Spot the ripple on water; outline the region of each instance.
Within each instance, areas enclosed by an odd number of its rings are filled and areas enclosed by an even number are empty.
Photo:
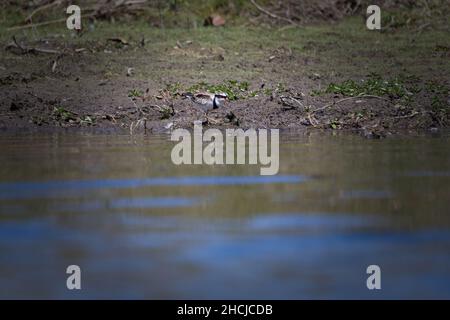
[[[247,185],[270,184],[292,184],[301,183],[310,179],[308,177],[299,175],[276,175],[274,176],[194,176],[172,177],[162,177],[130,179],[108,179],[86,180],[51,181],[37,182],[24,182],[0,183],[0,200],[17,199],[25,199],[43,197],[52,197],[74,195],[79,194],[87,190],[104,189],[121,189],[145,187],[186,186],[232,186]]]

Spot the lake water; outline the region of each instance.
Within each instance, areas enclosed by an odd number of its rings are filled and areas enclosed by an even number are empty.
[[[237,165],[231,166],[173,165],[169,157],[173,145],[168,136],[129,136],[74,134],[36,135],[1,135],[0,143],[0,298],[159,298],[234,298],[294,299],[301,298],[450,298],[450,134],[398,136],[382,140],[368,140],[356,135],[311,132],[281,135],[279,175],[260,177],[259,166]],[[68,265],[80,265],[82,289],[70,291],[66,287]],[[377,264],[381,269],[381,290],[368,290],[366,267]]]

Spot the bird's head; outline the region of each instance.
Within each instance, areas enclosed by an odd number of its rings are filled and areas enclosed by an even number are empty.
[[[215,94],[215,96],[223,99],[228,99],[228,97],[227,93],[221,92],[219,92]]]
[[[217,104],[219,105],[226,101],[230,100],[229,99],[227,94],[222,92],[220,92],[215,94],[214,99],[215,99]]]

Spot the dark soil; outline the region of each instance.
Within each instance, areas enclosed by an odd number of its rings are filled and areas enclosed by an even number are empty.
[[[226,127],[300,129],[305,128],[338,129],[358,129],[371,136],[379,136],[402,129],[432,129],[448,127],[450,102],[449,92],[450,39],[448,30],[436,32],[432,30],[412,35],[408,30],[391,33],[372,32],[365,29],[364,24],[358,17],[339,24],[300,28],[284,27],[280,29],[210,28],[191,30],[161,30],[138,24],[129,26],[102,24],[94,31],[78,36],[63,29],[43,29],[37,34],[32,31],[3,33],[3,48],[0,54],[0,131],[24,131],[85,130],[125,132],[161,132],[181,127],[191,128],[194,120],[205,119],[202,113],[180,94],[199,82],[218,86],[229,81],[247,82],[249,86],[241,96],[208,115],[217,123],[210,121],[207,125],[222,128]],[[388,82],[402,74],[401,88],[406,91],[399,94],[382,93],[352,97],[345,93],[326,90],[332,83],[339,84],[351,79],[359,85],[374,73]],[[10,42],[14,34],[22,49],[16,47]],[[59,53],[42,53],[40,49],[55,49]],[[25,52],[24,47],[38,49]]]

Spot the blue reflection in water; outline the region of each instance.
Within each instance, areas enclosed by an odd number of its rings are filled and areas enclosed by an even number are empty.
[[[339,214],[313,213],[309,214],[281,213],[280,214],[268,215],[264,215],[259,217],[255,217],[248,226],[253,229],[262,231],[271,230],[283,231],[303,229],[332,229],[336,230],[341,229],[347,229],[353,227],[357,227],[370,226],[374,222],[382,219],[374,217],[355,216]]]
[[[73,248],[83,248],[83,254],[76,256],[76,260],[86,272],[86,289],[78,295],[82,298],[243,298],[450,298],[449,258],[447,251],[450,247],[450,233],[433,229],[411,232],[383,228],[383,221],[362,215],[314,213],[282,213],[252,216],[241,220],[231,218],[208,219],[180,216],[157,216],[126,214],[110,214],[102,224],[114,228],[98,228],[96,219],[74,218],[76,227],[67,228],[53,219],[30,220],[26,224],[18,222],[6,222],[0,225],[0,248],[6,254],[0,255],[1,266],[7,266],[13,258],[15,270],[3,279],[0,297],[43,297],[42,287],[47,290],[45,297],[74,298],[73,294],[60,288],[59,272],[74,259],[62,253]],[[382,272],[382,291],[370,292],[365,286],[366,267],[371,264],[380,265]],[[28,250],[24,260],[21,253],[31,244],[41,250]],[[27,283],[27,292],[21,291],[20,283]],[[40,270],[38,276],[29,270]],[[53,260],[58,255],[62,260]]]
[[[122,209],[131,208],[139,209],[162,208],[168,208],[191,207],[208,200],[206,198],[192,197],[145,197],[143,198],[127,198],[109,199],[90,201],[77,201],[77,203],[68,203],[64,202],[52,204],[45,209],[52,212],[92,212],[101,210]],[[5,212],[2,207],[0,204],[0,212]]]
[[[204,186],[225,185],[230,185],[234,186],[243,185],[271,184],[284,183],[300,183],[309,180],[309,177],[298,175],[275,175],[273,176],[201,176],[169,177],[134,179],[75,180],[63,181],[28,182],[0,183],[0,199],[23,199],[41,197],[56,196],[68,193],[88,190],[101,189],[134,188],[143,187],[184,186],[193,186],[200,185]]]
[[[115,200],[111,202],[111,207],[115,209],[134,208],[160,208],[179,207],[183,207],[192,206],[200,202],[199,198],[173,197],[156,197],[152,198],[124,198]]]

